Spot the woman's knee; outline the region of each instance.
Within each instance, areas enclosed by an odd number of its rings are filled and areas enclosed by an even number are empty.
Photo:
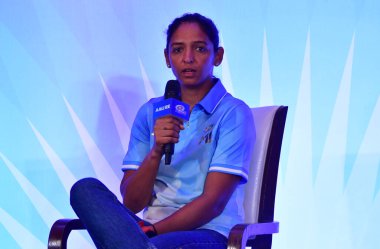
[[[77,201],[81,201],[80,202],[84,201],[91,191],[102,185],[103,185],[98,179],[92,178],[85,178],[78,180],[72,187],[70,193],[70,201],[71,205],[75,204]]]

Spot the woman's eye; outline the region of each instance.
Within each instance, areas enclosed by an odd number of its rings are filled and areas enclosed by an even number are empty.
[[[181,47],[174,47],[173,49],[172,47],[172,52],[175,53],[179,53],[183,50],[182,49]]]
[[[207,48],[202,46],[198,46],[200,47],[196,47],[196,50],[199,52],[206,52],[207,50]]]

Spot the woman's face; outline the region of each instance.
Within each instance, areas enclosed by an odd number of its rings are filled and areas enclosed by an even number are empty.
[[[193,88],[198,86],[198,87],[205,83],[210,83],[213,75],[213,69],[214,65],[218,65],[221,63],[223,56],[223,50],[219,48],[217,53],[214,52],[213,44],[205,33],[201,29],[197,23],[182,23],[175,32],[174,32],[169,44],[168,50],[165,50],[165,55],[167,64],[170,65],[174,74],[177,79],[183,86]]]

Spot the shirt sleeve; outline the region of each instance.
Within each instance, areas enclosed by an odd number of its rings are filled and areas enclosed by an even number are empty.
[[[251,159],[255,142],[256,136],[254,123],[252,113],[249,107],[246,104],[242,103],[235,106],[225,115],[220,123],[217,146],[209,168],[209,172],[220,172],[242,176],[241,183],[246,183],[248,178],[249,166]]]
[[[151,134],[149,126],[149,117],[152,117],[149,114],[149,103],[145,103],[139,110],[134,121],[132,128],[131,133],[128,150],[123,160],[123,164],[122,169],[124,171],[131,169],[137,169],[141,164],[150,149],[150,138]]]

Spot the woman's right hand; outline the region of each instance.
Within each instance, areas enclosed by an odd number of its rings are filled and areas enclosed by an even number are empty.
[[[157,119],[154,126],[154,136],[155,140],[153,150],[157,153],[161,154],[162,156],[164,146],[165,144],[174,143],[178,143],[179,139],[179,135],[180,131],[184,129],[184,126],[182,121],[181,120],[171,116],[168,116]]]

